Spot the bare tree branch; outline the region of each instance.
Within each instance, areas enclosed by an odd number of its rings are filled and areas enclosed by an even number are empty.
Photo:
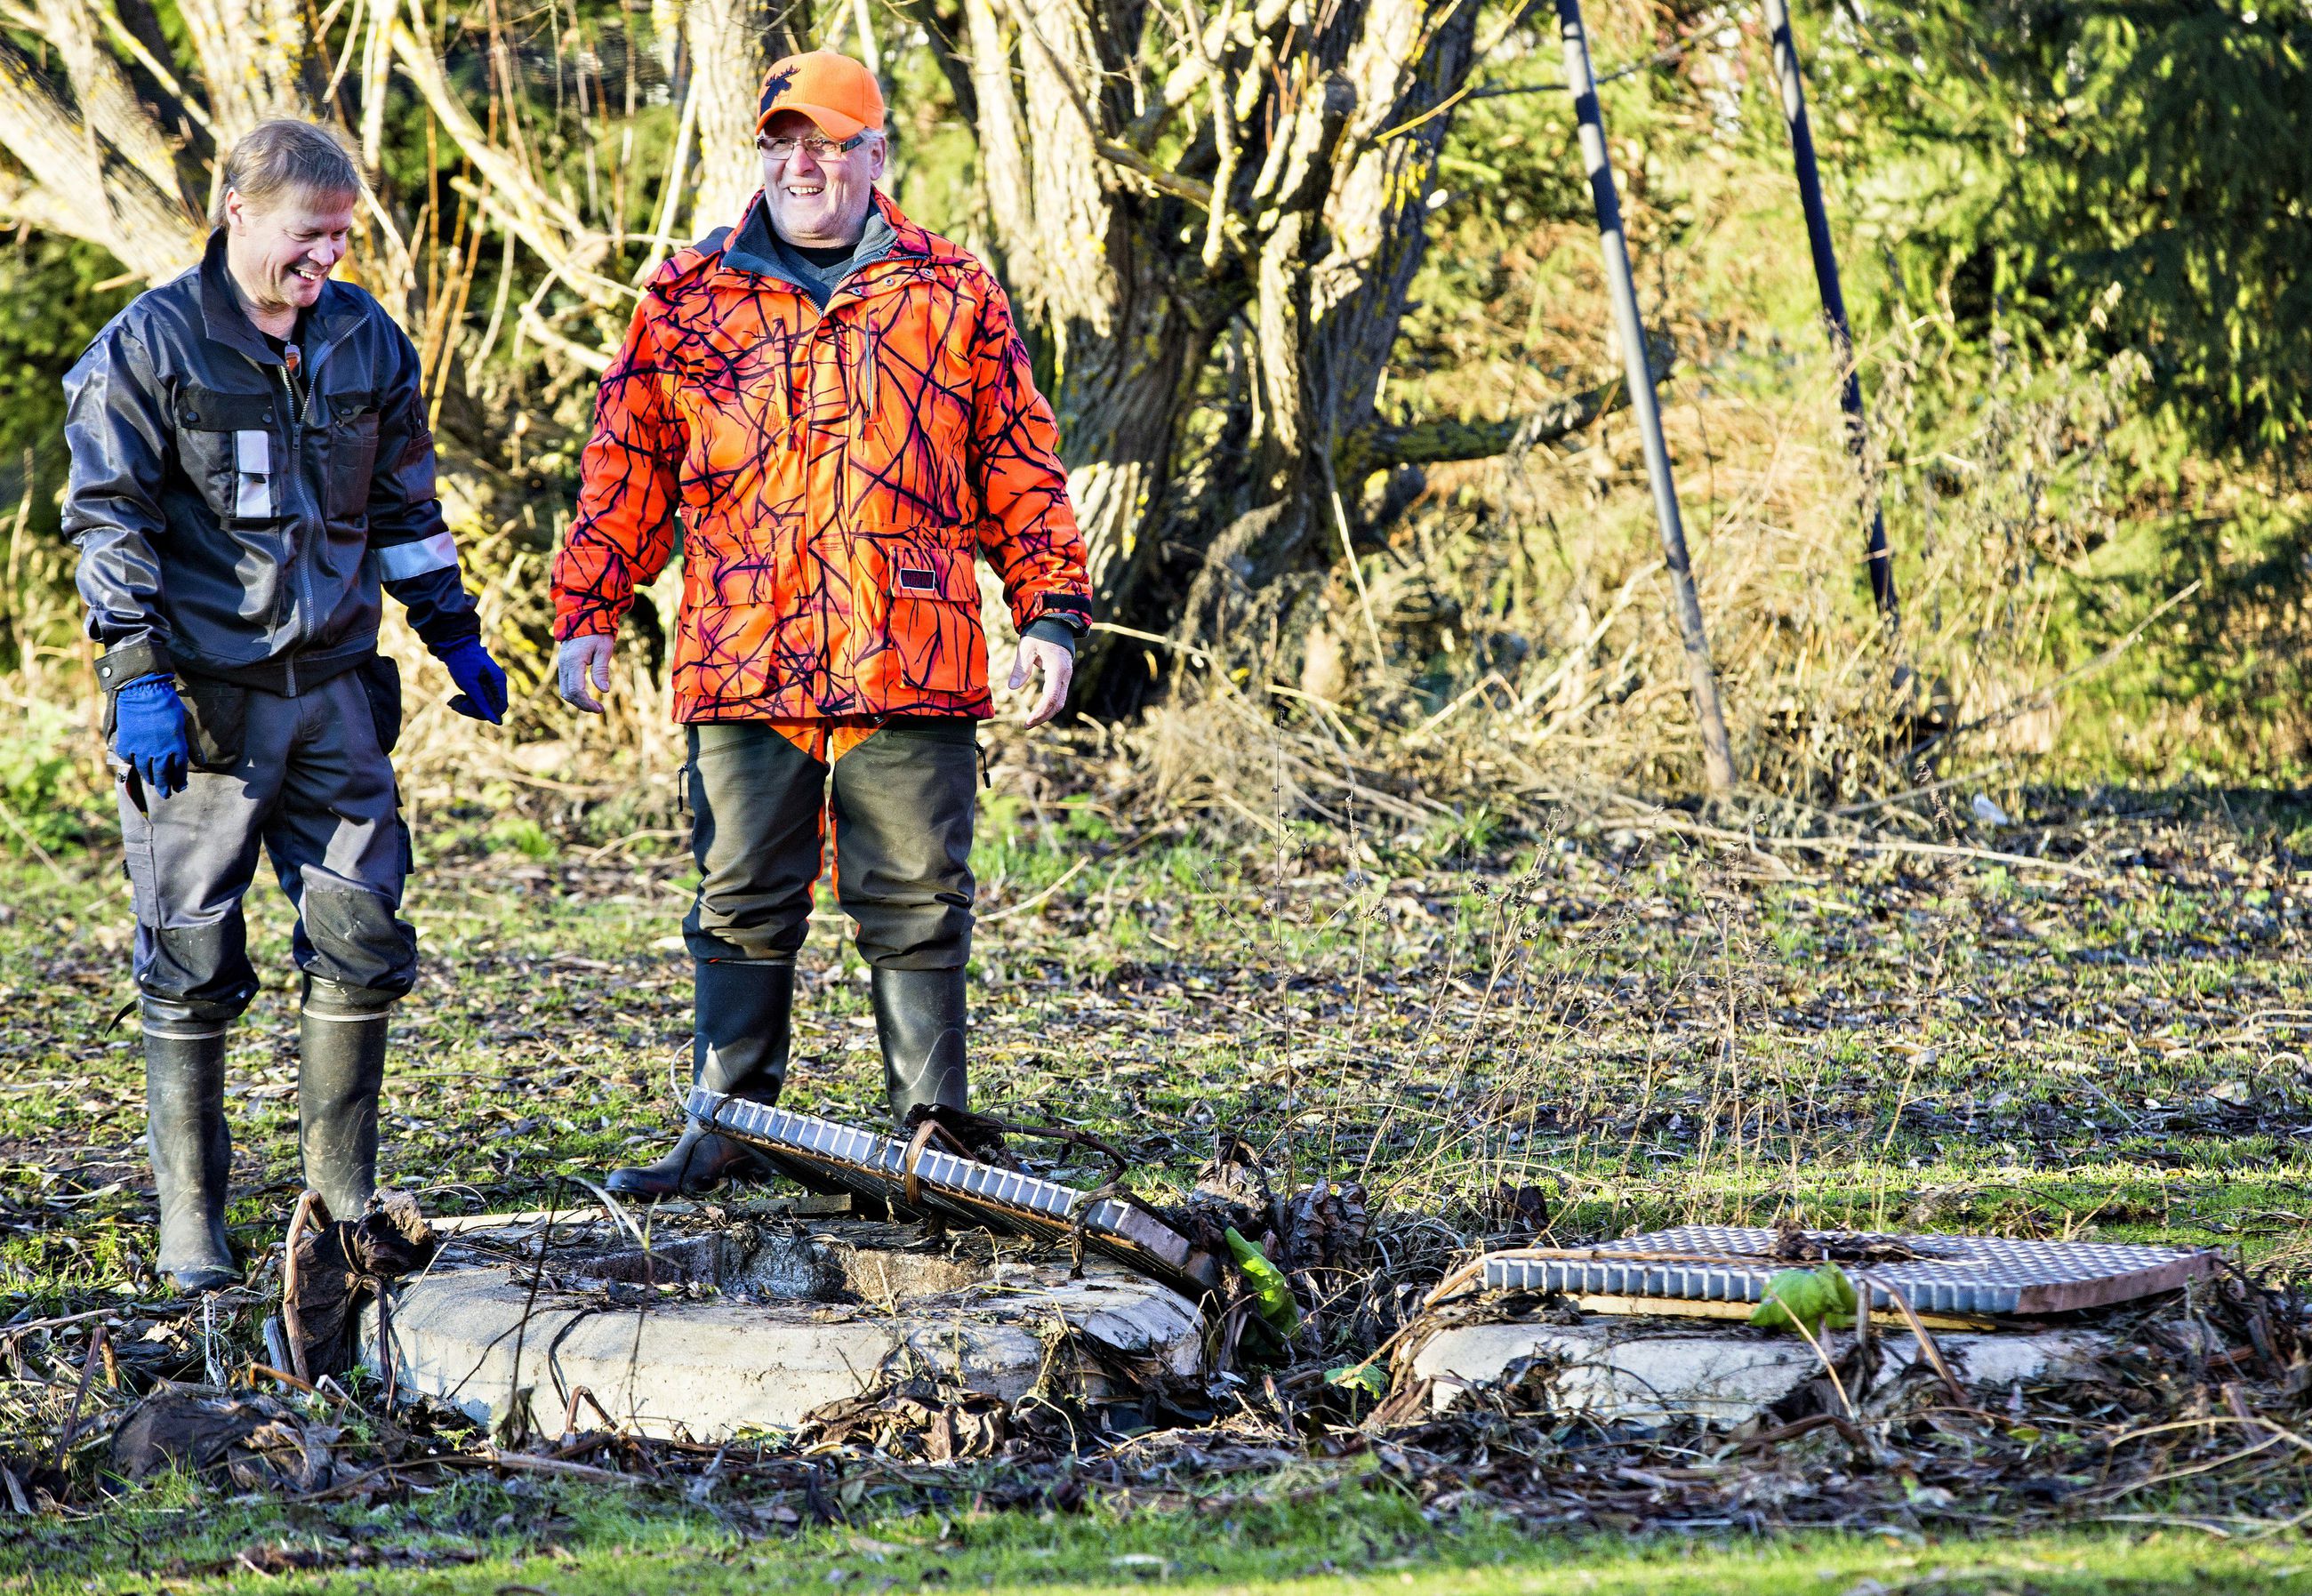
[[[489,139],[447,81],[430,43],[418,31],[425,25],[417,7],[410,7],[407,24],[397,23],[391,36],[396,60],[433,113],[487,183],[489,208],[535,253],[550,264],[570,263],[564,276],[591,303],[606,307],[617,303],[626,290],[590,268],[609,253],[609,238],[587,227],[576,214],[537,183],[530,172]]]
[[[139,101],[118,61],[98,40],[98,19],[83,0],[39,0],[41,33],[61,57],[86,130],[98,142],[99,160],[107,146],[141,172],[164,195],[179,192],[179,177],[173,151],[152,115]]]
[[[13,43],[0,37],[0,143],[33,180],[22,203],[65,232],[109,248],[128,268],[150,278],[170,275],[197,259],[204,233],[198,221],[178,197],[162,192],[144,171],[125,160],[106,160],[85,123]]]
[[[311,113],[308,95],[320,86],[311,65],[315,45],[301,0],[179,0],[178,9],[189,35],[211,99],[209,112],[220,142],[229,144],[267,118]]]
[[[1336,469],[1343,481],[1353,483],[1372,471],[1396,467],[1484,459],[1561,440],[1628,406],[1628,386],[1618,380],[1561,399],[1533,412],[1493,422],[1463,422],[1445,419],[1402,425],[1374,423],[1345,436],[1336,452]]]
[[[1051,78],[1077,114],[1092,152],[1107,163],[1134,177],[1150,191],[1181,199],[1210,213],[1213,206],[1213,188],[1161,168],[1140,152],[1109,136],[1095,114],[1090,100],[1065,62],[1059,58],[1021,0],[1003,0],[1022,34],[1035,46]],[[1222,225],[1232,241],[1242,242],[1242,225],[1232,216],[1224,218]]]
[[[90,0],[100,19],[117,46],[127,52],[174,101],[173,110],[180,110],[188,120],[215,138],[215,127],[204,108],[189,94],[171,66],[127,25],[109,0]]]
[[[925,33],[934,59],[947,81],[962,119],[976,124],[980,117],[971,57],[959,39],[957,24],[959,21],[968,35],[968,17],[951,19],[941,13],[935,0],[898,0],[898,9]]]

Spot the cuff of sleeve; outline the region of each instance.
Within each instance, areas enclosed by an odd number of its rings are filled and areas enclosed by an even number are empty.
[[[620,616],[605,609],[597,608],[572,612],[558,618],[550,629],[556,643],[565,643],[587,636],[617,636]]]
[[[1047,615],[1031,623],[1021,635],[1024,639],[1030,639],[1055,644],[1067,649],[1072,655],[1079,644],[1081,633],[1068,619],[1056,616]]]
[[[97,661],[96,671],[101,684],[105,691],[116,691],[134,680],[151,675],[173,675],[173,662],[164,645],[149,637],[109,649]]]
[[[477,612],[472,609],[448,612],[430,620],[426,626],[419,629],[421,639],[433,655],[440,659],[464,644],[478,640],[481,631]]]

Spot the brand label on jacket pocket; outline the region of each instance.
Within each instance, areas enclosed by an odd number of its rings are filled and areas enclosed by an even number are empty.
[[[896,571],[896,587],[901,592],[937,595],[941,590],[937,573],[932,569],[901,566]]]

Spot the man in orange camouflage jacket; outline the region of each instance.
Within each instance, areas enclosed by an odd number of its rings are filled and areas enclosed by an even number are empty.
[[[1064,704],[1075,643],[1090,623],[1090,584],[1054,431],[1000,285],[969,253],[910,223],[873,185],[885,168],[883,98],[868,69],[838,53],[813,52],[780,61],[765,79],[758,132],[765,183],[738,223],[676,254],[653,277],[600,390],[574,524],[552,571],[563,696],[596,713],[619,618],[670,558],[681,520],[684,590],[672,665],[676,718],[688,724],[688,791],[700,882],[684,928],[695,967],[694,1077],[697,1084],[764,1102],[775,1101],[786,1066],[794,970],[831,815],[838,902],[859,926],[894,1118],[966,1105],[965,984],[975,885],[968,867],[977,774],[976,721],[992,714],[975,557],[984,554],[1001,578],[1021,641],[1011,686],[1041,683],[1026,723],[1042,723]],[[761,1168],[746,1149],[693,1123],[657,1163],[614,1172],[611,1188],[644,1197],[696,1192]]]

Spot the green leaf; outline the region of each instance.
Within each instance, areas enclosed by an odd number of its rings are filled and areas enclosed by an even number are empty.
[[[1253,1285],[1261,1316],[1281,1336],[1288,1337],[1296,1333],[1300,1322],[1300,1309],[1286,1277],[1267,1258],[1264,1252],[1232,1226],[1225,1230],[1224,1239],[1239,1268]]]
[[[1826,1263],[1813,1270],[1788,1269],[1771,1276],[1749,1323],[1765,1328],[1803,1327],[1809,1335],[1818,1335],[1825,1323],[1839,1329],[1852,1324],[1860,1299],[1852,1280],[1836,1265]]]
[[[1376,1399],[1386,1398],[1391,1383],[1383,1370],[1372,1364],[1340,1366],[1327,1371],[1325,1377],[1328,1383],[1362,1390]]]

